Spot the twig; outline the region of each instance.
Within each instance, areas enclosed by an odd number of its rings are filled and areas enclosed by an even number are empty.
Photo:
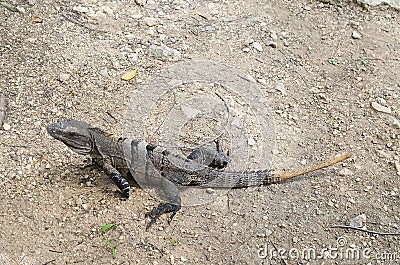
[[[400,235],[400,233],[388,232],[382,232],[369,230],[361,228],[351,226],[343,225],[334,225],[330,227],[333,228],[350,229],[372,234],[381,235],[391,235],[396,236]]]
[[[297,176],[307,174],[305,173],[310,173],[323,168],[328,167],[351,157],[353,155],[349,154],[346,154],[339,157],[335,158],[332,159],[316,166],[306,169],[297,170],[291,171],[276,171],[272,172],[274,176],[275,175],[277,176],[282,180],[289,179]]]
[[[84,24],[69,16],[64,13],[62,13],[61,16],[65,18],[67,20],[88,30],[93,31],[104,33],[107,33],[107,31],[95,29]]]
[[[5,119],[7,108],[7,101],[5,95],[1,94],[0,95],[0,126],[1,128],[3,124]]]

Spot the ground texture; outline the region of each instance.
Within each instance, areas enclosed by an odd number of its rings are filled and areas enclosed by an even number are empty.
[[[149,1],[83,1],[9,1],[10,5],[18,6],[19,13],[0,6],[0,92],[8,98],[8,112],[0,136],[0,264],[377,264],[398,264],[400,257],[399,236],[374,234],[330,227],[338,224],[347,225],[358,220],[368,230],[399,233],[400,109],[400,14],[387,6],[370,7],[344,1]],[[122,134],[125,112],[130,104],[132,95],[147,78],[178,61],[191,61],[199,59],[226,63],[253,77],[263,92],[259,96],[272,111],[275,121],[276,148],[272,168],[291,169],[305,167],[344,153],[352,153],[353,157],[344,163],[289,182],[258,188],[231,190],[209,204],[183,208],[169,226],[162,217],[150,231],[145,231],[145,213],[159,202],[138,188],[129,201],[120,201],[114,187],[102,172],[83,169],[86,159],[73,153],[46,133],[45,125],[64,117],[83,119],[117,135]],[[121,79],[122,73],[137,68],[137,76],[128,82]],[[98,229],[111,222],[117,225],[101,234]]]

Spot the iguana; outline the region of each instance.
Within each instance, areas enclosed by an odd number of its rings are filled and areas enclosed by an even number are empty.
[[[151,219],[147,225],[148,229],[163,213],[172,213],[168,219],[169,224],[181,207],[181,199],[178,186],[194,186],[220,188],[239,188],[266,185],[279,182],[332,165],[350,157],[349,154],[338,157],[319,165],[305,170],[291,171],[275,171],[267,170],[236,172],[227,172],[222,169],[228,165],[230,158],[222,152],[218,142],[216,150],[204,148],[196,148],[187,158],[172,153],[161,147],[140,141],[124,138],[116,140],[104,131],[85,122],[72,119],[65,119],[46,126],[48,133],[56,139],[61,141],[76,153],[90,156],[94,164],[100,167],[118,187],[122,194],[121,199],[124,200],[129,198],[132,188],[126,179],[133,176],[135,181],[144,186],[156,188],[165,201],[145,215]]]

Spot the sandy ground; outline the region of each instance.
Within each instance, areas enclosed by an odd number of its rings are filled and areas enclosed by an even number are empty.
[[[400,17],[398,11],[385,6],[369,7],[343,1],[143,1],[47,1],[43,0],[13,1],[7,3],[20,7],[17,13],[0,6],[0,92],[7,97],[9,106],[5,124],[0,131],[0,206],[0,264],[378,264],[398,264],[400,260],[399,236],[374,234],[330,226],[359,221],[368,230],[399,233],[400,209],[399,205],[400,91]],[[164,216],[149,231],[145,231],[146,222],[145,213],[159,202],[138,188],[127,202],[120,201],[116,188],[101,171],[84,169],[85,158],[75,154],[46,133],[45,126],[61,118],[70,117],[87,121],[116,135],[123,134],[124,118],[135,91],[140,91],[148,78],[179,61],[191,62],[199,59],[225,63],[252,77],[261,89],[259,97],[273,115],[276,144],[272,169],[290,169],[306,167],[343,153],[352,153],[353,157],[342,164],[287,182],[266,187],[230,190],[209,204],[183,208],[169,226]],[[202,139],[202,130],[183,130],[183,139]],[[122,73],[137,68],[137,76],[128,82],[121,79]],[[117,225],[102,234],[99,229],[110,222]],[[183,88],[189,95],[196,92],[196,86]],[[246,166],[246,170],[263,166],[255,163]],[[232,156],[240,158],[237,148]],[[160,102],[157,111],[162,112],[163,106]]]

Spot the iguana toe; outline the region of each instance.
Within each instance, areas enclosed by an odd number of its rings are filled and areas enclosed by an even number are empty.
[[[172,213],[168,219],[168,223],[170,223],[178,211],[179,211],[181,207],[182,206],[169,203],[165,203],[167,204],[161,204],[157,207],[153,208],[151,211],[146,213],[145,216],[146,217],[151,217],[151,219],[149,223],[147,224],[146,229],[146,230],[150,228],[150,226],[152,226],[163,214],[172,212]]]

